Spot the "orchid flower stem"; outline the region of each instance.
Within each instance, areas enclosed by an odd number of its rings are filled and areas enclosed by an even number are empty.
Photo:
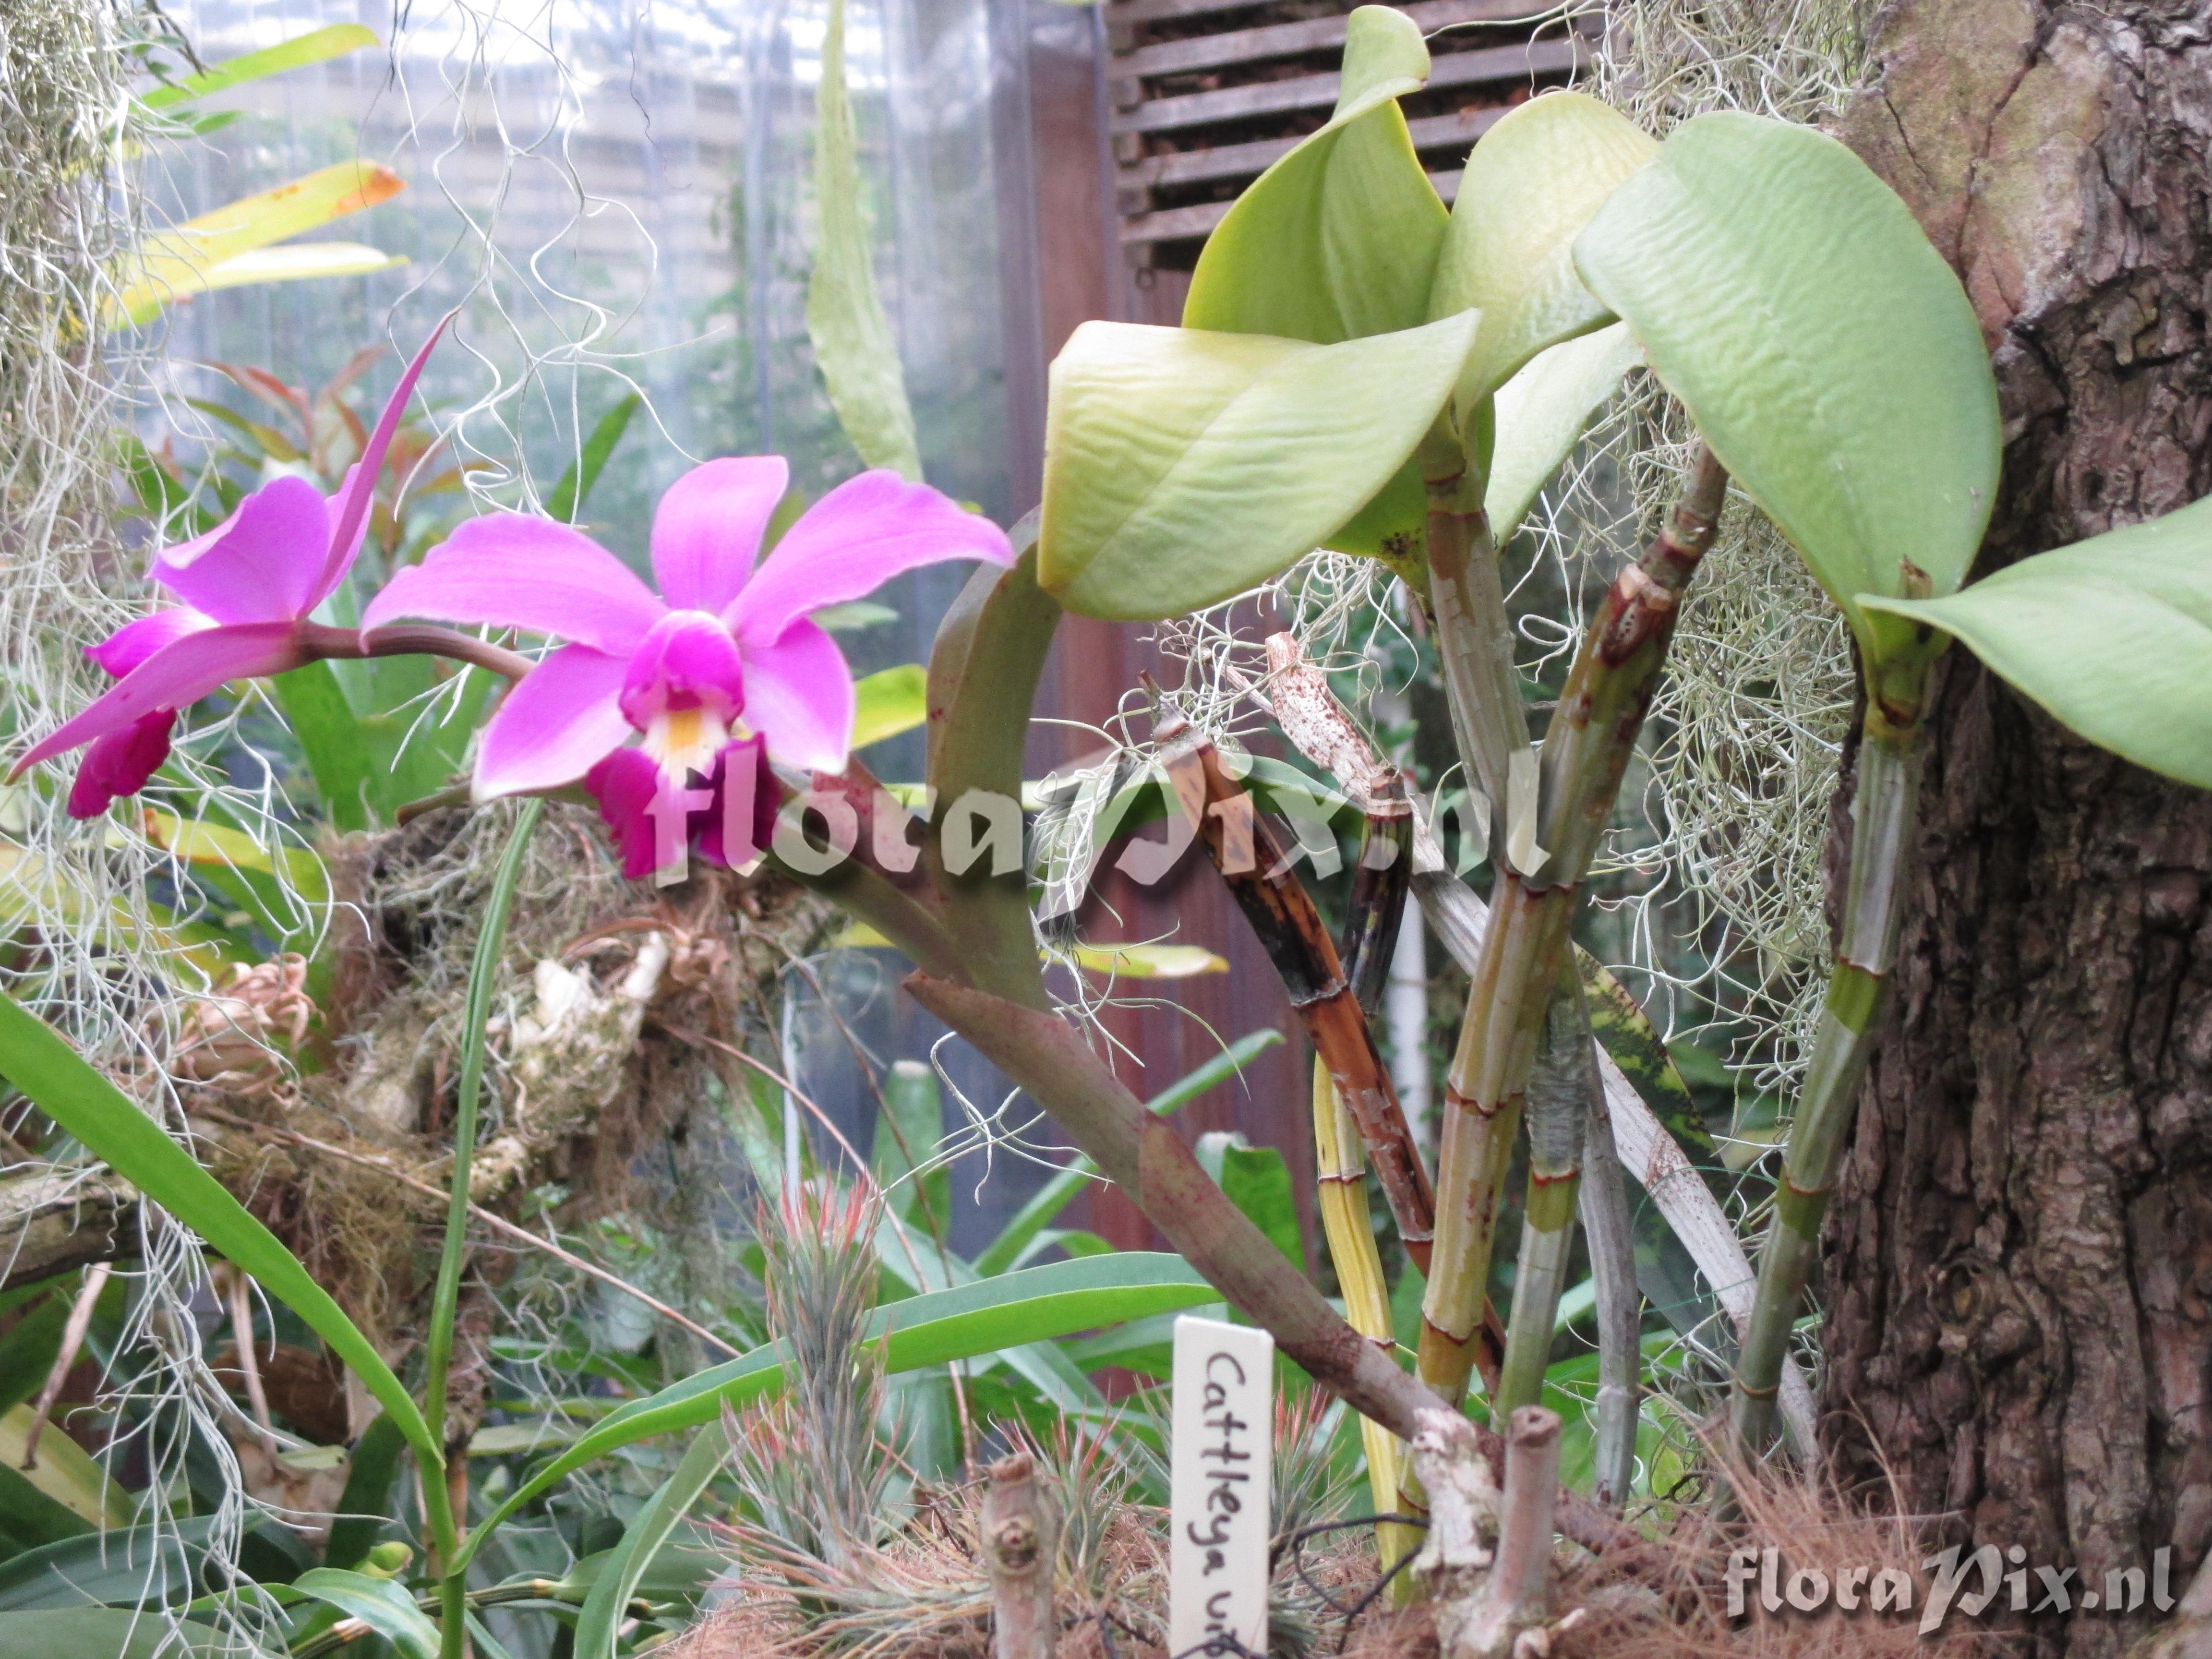
[[[1592,1032],[1579,979],[1567,963],[1555,982],[1527,1087],[1529,1160],[1522,1231],[1508,1330],[1506,1353],[1495,1409],[1508,1412],[1522,1406],[1540,1404],[1560,1299],[1576,1236],[1575,1223],[1594,1060]]]
[[[1547,1006],[1567,957],[1572,916],[1666,658],[1680,599],[1711,543],[1726,492],[1726,471],[1703,448],[1669,522],[1638,561],[1618,575],[1586,629],[1544,745],[1540,843],[1549,851],[1530,871],[1502,868],[1457,1048],[1449,1073],[1440,1158],[1435,1267],[1425,1294],[1418,1374],[1443,1400],[1462,1399],[1488,1283],[1498,1203]]]
[[[1782,1177],[1761,1255],[1753,1310],[1740,1347],[1731,1396],[1731,1431],[1738,1454],[1747,1461],[1761,1455],[1771,1438],[1782,1365],[1818,1248],[1820,1226],[1879,1025],[1900,925],[1923,761],[1918,722],[1894,723],[1870,700],[1857,759],[1851,855],[1836,959],[1799,1103],[1786,1140]]]
[[[433,1441],[444,1445],[447,1384],[471,1206],[471,1172],[477,1137],[492,988],[505,944],[507,923],[529,842],[543,811],[543,802],[532,799],[521,806],[487,898],[472,961],[463,1016],[462,1048],[457,1091],[447,1216],[427,1333],[423,1413]],[[452,1570],[459,1546],[457,1519],[442,1471],[421,1471],[422,1485],[442,1571],[441,1659],[461,1659],[466,1643],[465,1615],[465,1569]]]
[[[309,658],[346,660],[421,654],[441,656],[488,670],[513,684],[520,681],[535,666],[529,658],[457,629],[426,623],[401,623],[361,631],[312,623],[301,623],[295,638]]]

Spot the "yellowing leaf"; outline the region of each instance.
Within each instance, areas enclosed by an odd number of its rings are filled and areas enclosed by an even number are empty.
[[[924,725],[927,719],[927,671],[921,665],[909,664],[880,671],[855,682],[856,709],[851,746],[856,750]]]
[[[1229,963],[1222,957],[1200,946],[1165,945],[1124,945],[1106,946],[1079,945],[1073,953],[1079,964],[1086,969],[1125,978],[1152,978],[1171,979],[1229,971]]]
[[[386,201],[406,187],[398,175],[381,165],[355,161],[339,163],[223,207],[148,239],[135,267],[121,274],[121,289],[112,305],[134,324],[149,321],[169,301],[206,290],[210,273],[228,261]]]
[[[1468,313],[1421,327],[1324,346],[1262,336],[1092,322],[1079,327],[1052,368],[1038,581],[1070,610],[1115,620],[1151,620],[1212,605],[1263,581],[1333,536],[1401,470],[1443,407],[1474,336],[1474,315]]]
[[[379,43],[374,32],[359,24],[337,24],[317,29],[272,47],[246,53],[174,83],[149,91],[139,100],[151,109],[167,108],[294,69],[328,60]]]
[[[1627,325],[1619,324],[1543,350],[1495,392],[1496,436],[1484,504],[1494,537],[1500,546],[1515,533],[1542,489],[1578,441],[1594,415],[1641,356]]]
[[[191,863],[282,876],[297,889],[313,897],[321,897],[325,885],[322,864],[308,852],[288,848],[268,849],[244,831],[204,821],[188,822],[166,811],[148,808],[142,811],[142,825],[149,842]]]
[[[260,283],[370,274],[409,264],[407,256],[389,254],[364,244],[347,242],[292,243],[237,255],[204,271],[201,287],[208,291]]]
[[[0,1416],[0,1457],[45,1494],[94,1526],[126,1526],[130,1519],[129,1498],[70,1437],[51,1421],[40,1435],[36,1449],[36,1468],[21,1470],[24,1451],[34,1414],[29,1404],[19,1404]]]

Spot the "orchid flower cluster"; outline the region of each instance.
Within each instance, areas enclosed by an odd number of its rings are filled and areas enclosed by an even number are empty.
[[[86,751],[67,801],[71,816],[89,818],[143,787],[167,757],[179,712],[228,682],[277,674],[313,660],[428,650],[497,668],[514,683],[479,738],[471,789],[476,800],[582,786],[597,803],[632,879],[665,863],[670,841],[714,864],[745,863],[752,851],[726,845],[728,828],[750,826],[753,848],[768,845],[779,795],[770,763],[805,773],[845,770],[855,709],[854,678],[839,647],[811,613],[864,596],[904,570],[957,558],[1011,565],[1014,550],[1000,529],[930,488],[884,470],[860,474],[811,506],[762,558],[769,523],[788,491],[787,463],[775,456],[716,459],[687,472],[659,500],[649,541],[658,594],[614,555],[567,524],[503,510],[465,523],[416,566],[404,568],[366,605],[359,630],[313,620],[349,574],[364,538],[371,490],[404,409],[439,336],[435,332],[404,370],[362,455],[335,497],[291,475],[256,489],[215,530],[156,554],[149,574],[180,602],[137,619],[87,651],[118,683],[27,751],[9,775],[82,746]],[[520,630],[557,643],[536,663],[447,629],[391,626],[405,619]]]

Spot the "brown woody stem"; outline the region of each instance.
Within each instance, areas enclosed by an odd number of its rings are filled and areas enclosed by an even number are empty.
[[[1638,561],[1616,577],[1584,635],[1544,745],[1540,843],[1549,853],[1533,870],[1502,872],[1448,1084],[1440,1162],[1437,1266],[1425,1295],[1419,1373],[1448,1401],[1462,1398],[1472,1364],[1472,1346],[1487,1285],[1498,1203],[1546,1007],[1562,967],[1580,886],[1603,832],[1667,655],[1680,599],[1711,543],[1726,489],[1726,471],[1704,449],[1668,526]]]
[[[404,623],[362,631],[302,622],[297,629],[296,641],[310,659],[354,660],[401,655],[424,654],[441,656],[485,669],[513,683],[520,681],[535,665],[523,655],[456,629],[425,623]]]

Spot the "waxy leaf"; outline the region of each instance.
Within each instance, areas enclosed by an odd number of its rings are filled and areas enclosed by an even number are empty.
[[[1472,341],[1476,317],[1467,313],[1420,327],[1325,346],[1266,337],[1095,322],[1079,327],[1053,366],[1038,580],[1071,611],[1117,620],[1152,620],[1217,603],[1267,579],[1329,538],[1400,471],[1443,407]]]
[[[1915,601],[1862,594],[1865,607],[1933,627],[1963,641],[1996,673],[2078,734],[2142,766],[2201,787],[2212,787],[2212,499],[2160,518],[2022,560],[1947,598]]]
[[[274,46],[240,55],[198,73],[145,93],[140,100],[149,109],[165,109],[295,69],[325,61],[378,43],[378,36],[360,24],[337,24],[311,31]]]
[[[1899,199],[1842,144],[1809,129],[1736,112],[1713,112],[1676,128],[1653,161],[1617,190],[1577,241],[1576,264],[1590,289],[1632,328],[1660,380],[1686,404],[1711,450],[1790,539],[1846,614],[1871,662],[1909,661],[1927,650],[1907,624],[1875,621],[1860,596],[1953,592],[1964,580],[1991,510],[2001,437],[1995,387],[1978,323],[1961,288]]]
[[[1540,492],[1582,436],[1595,413],[1642,356],[1628,326],[1619,324],[1543,350],[1495,393],[1496,436],[1484,504],[1494,539],[1500,546],[1516,532]]]
[[[1349,17],[1338,103],[1328,124],[1304,139],[1248,187],[1207,240],[1194,274],[1182,321],[1186,328],[1276,336],[1325,343],[1413,327],[1429,319],[1429,291],[1447,223],[1447,213],[1417,158],[1396,98],[1420,88],[1429,76],[1430,59],[1417,24],[1388,6],[1363,6]]]
[[[1475,347],[1463,370],[1455,402],[1462,420],[1545,348],[1601,326],[1613,313],[1586,289],[1573,266],[1574,240],[1618,187],[1658,154],[1658,144],[1615,111],[1583,94],[1562,91],[1532,99],[1500,119],[1475,146],[1462,175],[1427,313],[1439,318],[1473,307],[1483,314]]]

